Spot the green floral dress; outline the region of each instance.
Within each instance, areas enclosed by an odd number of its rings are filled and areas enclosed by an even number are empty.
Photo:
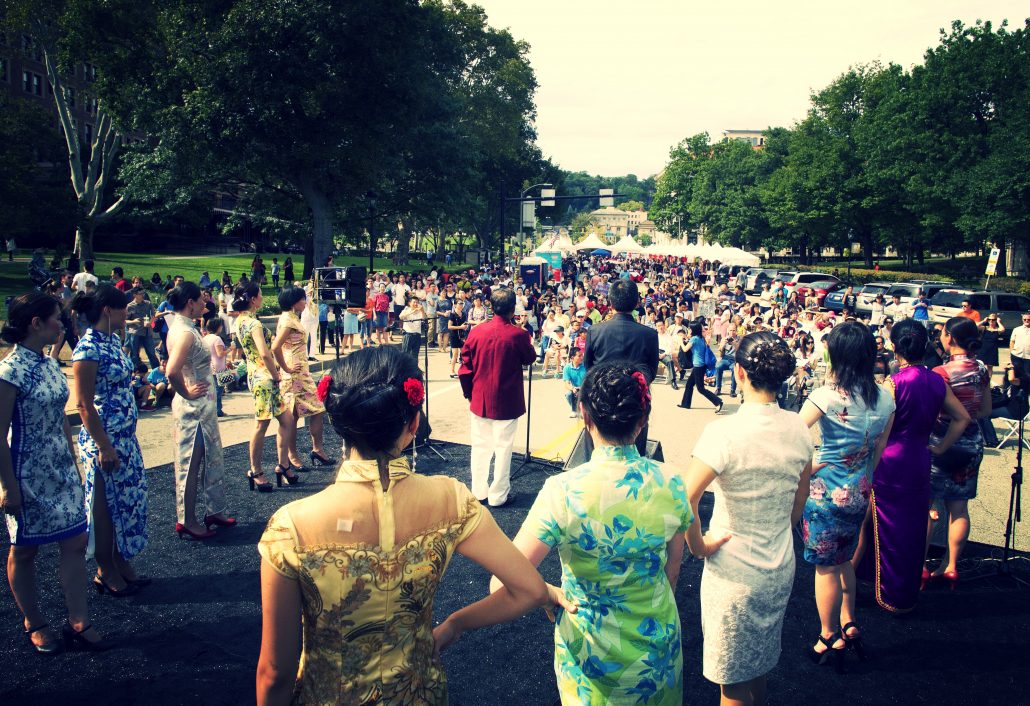
[[[261,336],[267,348],[271,347],[267,331],[261,322],[248,311],[237,317],[237,338],[248,362],[248,386],[255,400],[255,415],[257,420],[267,420],[281,415],[285,411],[286,406],[279,387],[258,351],[255,342],[255,336]]]
[[[666,576],[667,543],[693,521],[683,478],[675,469],[640,456],[633,445],[618,447],[596,447],[590,462],[547,480],[523,525],[541,541],[559,550],[562,566],[562,587],[566,595],[580,605],[577,614],[559,614],[555,630],[555,670],[563,705],[574,704],[682,704],[682,665],[680,623],[673,590]]]

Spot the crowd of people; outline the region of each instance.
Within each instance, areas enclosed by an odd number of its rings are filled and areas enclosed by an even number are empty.
[[[981,423],[992,411],[990,362],[975,357],[998,328],[966,314],[932,327],[919,301],[886,305],[866,320],[824,313],[780,289],[751,301],[737,283],[715,284],[712,263],[569,258],[554,282],[525,282],[511,263],[460,272],[370,273],[365,301],[322,316],[312,285],[296,286],[292,273],[272,269],[280,312],[274,336],[262,324],[264,264],[218,291],[175,277],[155,310],[149,287],[126,281],[119,267],[101,284],[89,262],[58,289],[16,297],[0,334],[14,349],[0,364],[0,486],[11,542],[8,576],[31,648],[40,653],[111,647],[88,620],[86,558],[96,559],[95,590],[115,598],[133,595],[150,583],[131,563],[148,545],[148,492],[135,424],[154,394],[171,396],[178,535],[199,540],[236,524],[225,505],[226,474],[218,425],[222,390],[245,381],[256,414],[246,481],[253,492],[301,482],[306,467],[297,450],[297,421],[306,417],[312,441],[311,464],[336,468],[335,484],[274,511],[261,540],[262,638],[257,674],[258,703],[446,703],[446,678],[436,656],[470,629],[508,621],[543,606],[555,621],[555,671],[563,703],[680,704],[683,690],[680,629],[675,586],[685,550],[706,560],[699,598],[704,631],[703,674],[721,687],[723,703],[764,703],[767,673],[779,662],[783,618],[796,570],[791,530],[798,527],[806,561],[815,567],[814,593],[819,631],[808,650],[813,661],[845,671],[848,651],[863,660],[868,652],[855,602],[859,576],[871,579],[878,604],[890,612],[910,612],[929,583],[956,584],[984,445]],[[547,480],[513,541],[504,536],[488,510],[513,502],[509,470],[514,433],[525,410],[523,367],[562,378],[570,415],[582,419],[589,461]],[[446,352],[470,407],[471,486],[445,476],[421,477],[404,456],[423,424],[423,348]],[[725,375],[742,403],[731,417],[682,419],[705,425],[689,459],[664,464],[646,455],[653,384],[685,385],[680,407],[690,409],[695,391],[722,413]],[[473,559],[493,575],[490,594],[432,626],[432,599],[454,551]],[[58,635],[37,604],[34,565],[39,545],[58,542],[68,616]],[[1030,313],[1011,335],[1013,362],[1003,377],[1011,390],[1026,385]],[[63,410],[69,394],[58,351],[69,343],[81,426],[76,444]],[[342,360],[316,382],[308,359],[340,333]],[[926,561],[937,513],[937,502],[948,526],[945,556]],[[262,468],[263,436],[277,418],[275,485]],[[553,548],[562,560],[562,586],[548,585],[535,569]],[[324,415],[345,443],[339,463],[323,445]],[[697,504],[707,490],[716,501],[707,533],[701,532]],[[154,368],[139,367],[141,350]]]

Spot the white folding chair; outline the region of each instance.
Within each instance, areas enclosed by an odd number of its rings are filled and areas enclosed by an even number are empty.
[[[990,421],[999,421],[1007,426],[1005,435],[996,447],[996,449],[1001,449],[1007,441],[1018,435],[1019,431],[1019,426],[1020,420],[1006,417],[996,417]],[[1030,451],[1030,441],[1022,437],[1019,441]],[[1030,420],[1030,413],[1023,419],[1024,425]]]

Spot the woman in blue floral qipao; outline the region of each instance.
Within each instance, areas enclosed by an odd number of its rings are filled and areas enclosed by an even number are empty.
[[[682,476],[673,468],[640,456],[633,442],[650,413],[650,393],[643,372],[625,364],[607,363],[591,368],[581,389],[579,405],[585,425],[595,445],[590,462],[547,480],[513,543],[537,566],[553,547],[558,549],[562,565],[562,588],[567,598],[579,606],[577,613],[561,613],[556,618],[554,663],[562,704],[610,704],[681,705],[683,689],[680,623],[674,593],[684,549],[684,533],[693,519]]]

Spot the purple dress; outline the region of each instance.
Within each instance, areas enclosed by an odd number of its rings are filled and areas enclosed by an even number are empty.
[[[875,585],[875,597],[881,607],[896,614],[914,609],[918,597],[924,556],[928,510],[931,498],[929,437],[946,395],[947,387],[942,378],[923,366],[911,366],[901,370],[890,379],[894,382],[896,410],[894,422],[887,444],[873,476],[872,505],[872,551],[865,554],[859,574],[872,575]]]

